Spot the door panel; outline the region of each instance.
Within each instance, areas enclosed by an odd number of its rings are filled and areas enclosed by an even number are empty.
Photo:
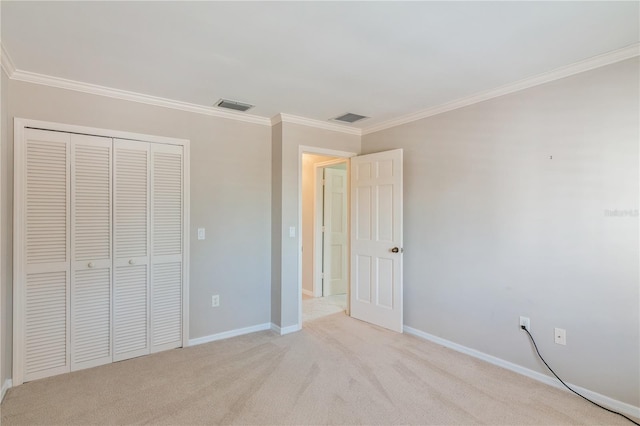
[[[51,272],[27,274],[26,281],[25,330],[25,358],[24,362],[25,370],[24,380],[28,381],[69,371],[68,356],[68,324],[67,295],[68,279],[66,271]]]
[[[149,353],[148,340],[148,265],[132,265],[124,264],[115,267],[114,296],[114,361],[135,357]]]
[[[25,214],[24,218],[25,232],[24,275],[20,278],[24,286],[22,290],[23,310],[16,312],[22,316],[23,329],[24,355],[18,354],[23,365],[24,382],[69,371],[69,345],[70,227],[69,211],[70,205],[70,163],[69,159],[70,134],[32,129],[25,129],[25,141],[24,150],[26,171],[25,176]]]
[[[351,316],[395,331],[402,332],[403,321],[402,274],[402,149],[390,151],[360,156],[351,158],[352,179],[351,184],[352,203],[351,214],[351,257],[352,261],[351,284]],[[392,252],[395,247],[398,252]]]
[[[148,143],[130,141],[114,140],[114,186],[115,190],[114,205],[114,283],[113,287],[114,361],[135,357],[149,353],[149,280],[150,210],[150,147]]]
[[[154,352],[182,346],[182,312],[183,300],[182,296],[183,258],[183,185],[183,148],[179,146],[161,145],[153,145],[151,153],[152,157],[151,186],[151,220],[152,224],[151,283],[151,351]]]
[[[72,342],[71,371],[78,370],[112,362],[111,351],[111,269],[110,264],[94,269],[76,270],[73,277],[71,337]]]
[[[111,292],[112,250],[111,243],[112,225],[111,216],[112,178],[111,174],[112,152],[112,139],[85,135],[71,134],[71,181],[72,185],[71,198],[71,365],[72,371],[112,362],[111,339],[112,332],[111,309]]]
[[[347,170],[325,168],[324,203],[324,218],[325,222],[323,267],[324,276],[323,283],[323,296],[347,293],[348,277],[348,263],[347,200]]]

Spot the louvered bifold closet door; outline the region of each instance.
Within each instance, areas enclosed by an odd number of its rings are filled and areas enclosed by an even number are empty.
[[[23,326],[23,334],[20,347],[16,362],[22,363],[23,380],[28,381],[69,371],[69,322],[70,248],[69,198],[70,185],[69,134],[31,129],[25,129],[24,145],[20,147],[26,167],[23,182],[25,194],[24,205],[24,254],[16,254],[23,257],[24,275],[18,278],[22,284],[19,291],[23,312],[19,313]]]
[[[111,246],[112,225],[111,220],[111,183],[112,139],[108,138],[73,134],[71,138],[71,282],[71,367],[72,371],[112,362],[111,339],[112,335],[111,306],[111,275],[112,271]]]
[[[140,356],[149,353],[149,295],[150,273],[149,269],[150,223],[150,148],[148,143],[122,140],[114,140],[114,283],[113,287],[114,351],[114,361]]]
[[[182,346],[183,267],[184,263],[183,258],[183,146],[152,144],[151,149],[152,160],[151,185],[152,220],[151,295],[151,350],[154,352]]]

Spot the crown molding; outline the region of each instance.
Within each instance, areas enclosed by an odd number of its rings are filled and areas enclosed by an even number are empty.
[[[281,113],[271,118],[271,124],[272,126],[279,123],[293,123],[315,128],[339,132],[349,134],[360,136],[362,135],[362,130],[358,128],[350,127],[328,122],[282,113]]]
[[[0,43],[1,55],[0,61],[2,68],[10,79],[12,77],[16,70],[15,66],[9,54],[4,45]]]
[[[179,110],[256,124],[270,126],[272,122],[268,118],[255,115],[223,111],[215,108],[153,96],[87,83],[60,78],[21,70],[15,70],[10,79],[31,83],[71,90],[95,95],[130,101]]]
[[[527,78],[489,90],[477,93],[470,96],[449,102],[377,124],[363,129],[362,135],[369,134],[450,111],[536,86],[604,66],[635,57],[640,55],[640,43],[636,43],[626,47],[596,56],[531,77]]]
[[[1,44],[1,67],[9,77],[14,80],[43,85],[151,105],[262,125],[271,126],[282,122],[298,124],[305,126],[360,136],[369,134],[429,117],[464,107],[570,76],[635,57],[640,56],[640,42],[626,47],[590,58],[544,73],[466,97],[382,122],[362,129],[283,113],[278,114],[270,119],[265,117],[238,112],[224,111],[214,107],[205,106],[123,90],[20,70],[16,68],[5,46]]]

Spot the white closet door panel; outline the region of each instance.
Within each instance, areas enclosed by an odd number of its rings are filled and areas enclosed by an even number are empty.
[[[158,256],[182,254],[182,208],[183,186],[183,164],[182,147],[161,145],[153,145],[152,150],[152,161],[153,167],[152,174],[153,232],[152,236],[153,246],[153,256]]]
[[[69,189],[69,164],[68,157],[69,135],[64,133],[27,129],[26,136],[26,259],[27,265],[46,263],[65,263],[69,261],[68,233],[69,229],[68,217],[69,203],[68,193]]]
[[[152,160],[151,183],[152,258],[151,305],[151,348],[153,352],[182,346],[182,329],[183,225],[183,148],[178,146],[156,144],[151,146]]]
[[[131,266],[116,267],[115,272],[114,295],[114,361],[125,359],[149,353],[148,340],[148,280],[147,265],[135,265]]]
[[[24,380],[28,381],[69,371],[68,356],[67,321],[67,295],[68,277],[65,271],[43,273],[27,274],[25,293],[25,339]]]
[[[69,217],[70,163],[69,159],[70,135],[62,133],[31,129],[25,129],[23,152],[25,164],[24,181],[25,194],[24,203],[24,268],[20,279],[23,286],[16,297],[23,302],[21,311],[23,328],[22,369],[24,382],[69,371],[69,297],[70,275],[70,221]]]
[[[72,266],[71,285],[71,371],[112,362],[111,339],[112,330],[111,311],[111,241],[112,229],[111,212],[112,194],[111,187],[112,139],[74,134],[71,138],[71,154],[72,168],[71,215]]]
[[[111,259],[111,139],[77,135],[72,135],[73,160],[72,181],[74,186],[72,196],[73,228],[74,260]]]
[[[115,271],[113,291],[114,345],[114,361],[149,354],[150,276],[149,266],[150,226],[150,144],[141,142],[114,140],[114,226],[115,230],[114,249],[114,265]]]
[[[152,319],[153,323],[152,332],[152,351],[158,351],[182,346],[182,262],[153,264]]]
[[[110,268],[80,270],[75,272],[72,302],[72,346],[71,367],[72,371],[112,362],[111,351],[111,273]]]
[[[116,158],[115,181],[115,207],[114,212],[116,235],[115,258],[143,257],[148,256],[149,216],[149,144],[129,141],[115,141]]]

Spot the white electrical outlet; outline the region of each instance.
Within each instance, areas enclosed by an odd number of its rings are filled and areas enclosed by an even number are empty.
[[[554,330],[554,340],[556,344],[565,345],[566,345],[566,329],[556,328]]]
[[[220,303],[220,299],[219,295],[212,295],[211,304],[212,307],[219,307]]]
[[[530,325],[530,320],[528,317],[520,316],[520,320],[519,323],[520,327],[524,326],[526,329],[526,330],[530,331],[531,330]]]

